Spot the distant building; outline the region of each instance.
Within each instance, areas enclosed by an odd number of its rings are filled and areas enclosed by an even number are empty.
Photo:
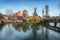
[[[28,12],[29,11],[25,10],[23,12],[23,17],[26,19],[28,16]]]
[[[4,14],[0,13],[0,20],[5,18],[3,16],[3,15]]]
[[[9,20],[9,16],[7,15],[3,15],[3,16],[5,20]]]
[[[14,13],[11,18],[13,20],[22,20],[23,18],[23,16],[21,12],[19,10],[18,12]]]
[[[52,18],[59,18],[59,16],[52,16]]]
[[[8,20],[9,18],[9,16],[4,14],[0,13],[0,20],[5,19],[3,20]]]

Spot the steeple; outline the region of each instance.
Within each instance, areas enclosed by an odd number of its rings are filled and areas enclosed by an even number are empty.
[[[37,12],[36,11],[37,8],[34,8],[34,11],[33,16],[38,16]]]

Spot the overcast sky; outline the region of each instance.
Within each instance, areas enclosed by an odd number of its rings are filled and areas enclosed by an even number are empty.
[[[42,16],[42,9],[46,6],[44,5],[49,5],[49,15],[52,16],[58,16],[59,15],[58,6],[59,0],[0,0],[0,12],[4,14],[6,14],[6,10],[8,9],[12,9],[14,12],[21,11],[21,12],[25,9],[26,9],[28,10],[28,14],[31,15],[33,14],[35,6],[37,9],[37,11],[38,15]]]

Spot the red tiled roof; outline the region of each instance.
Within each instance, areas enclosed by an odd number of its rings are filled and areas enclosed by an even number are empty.
[[[17,12],[11,16],[17,17],[18,16],[22,16],[22,13],[19,11]]]

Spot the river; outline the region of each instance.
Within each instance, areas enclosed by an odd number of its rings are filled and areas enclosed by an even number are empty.
[[[50,28],[49,30],[48,25],[36,24],[29,24],[21,23],[23,24],[17,23],[14,24],[6,24],[0,25],[0,40],[60,40],[60,31],[56,30],[58,31],[54,30],[53,30]],[[51,23],[51,25],[52,25],[52,24]]]

